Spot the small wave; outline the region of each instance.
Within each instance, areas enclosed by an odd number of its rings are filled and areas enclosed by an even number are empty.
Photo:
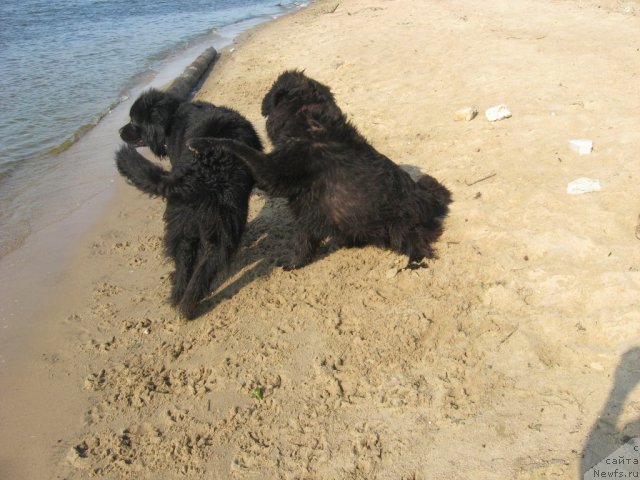
[[[12,161],[0,164],[0,182],[9,177],[18,165],[20,161]]]
[[[96,126],[98,122],[83,125],[75,132],[68,138],[60,144],[46,151],[46,154],[50,154],[57,155],[67,150],[73,145],[80,140],[81,137]]]
[[[5,234],[0,234],[0,258],[4,257],[13,251],[19,249],[25,242],[28,237],[31,233],[30,229],[26,228],[23,231],[17,232],[14,230],[11,235]]]
[[[146,70],[139,72],[132,76],[123,86],[118,99],[110,104],[104,111],[100,112],[89,122],[80,126],[60,143],[42,151],[40,155],[58,155],[66,151],[79,141],[86,134],[98,125],[101,120],[120,104],[127,100],[135,87],[149,83],[149,82],[168,59],[179,55],[195,45],[223,38],[219,32],[221,28],[236,26],[245,22],[262,18],[275,17],[280,15],[268,15],[260,13],[244,15],[220,26],[210,28],[206,33],[194,35],[179,42],[148,57],[150,64]],[[0,181],[10,175],[13,168],[13,162],[1,163],[0,176]],[[294,2],[286,6],[281,3],[274,5],[284,11],[305,6],[309,2]]]
[[[118,100],[114,102],[104,111],[97,114],[91,122],[81,126],[61,143],[47,150],[44,154],[54,155],[58,155],[67,150],[81,139],[81,138],[98,125],[101,120],[128,97],[126,96],[121,96]]]

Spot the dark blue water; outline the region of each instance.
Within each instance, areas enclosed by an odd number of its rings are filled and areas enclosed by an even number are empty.
[[[9,252],[34,228],[32,219],[37,213],[46,219],[47,195],[40,193],[42,204],[37,204],[38,194],[31,198],[28,191],[46,188],[37,180],[58,168],[64,160],[60,155],[81,138],[118,104],[129,97],[132,89],[151,79],[169,58],[196,45],[212,42],[231,26],[255,19],[268,19],[283,13],[301,3],[293,0],[200,0],[178,1],[156,0],[3,0],[0,4],[0,196],[0,255]],[[29,209],[23,208],[29,202],[37,202]],[[56,188],[73,188],[57,184]]]
[[[0,100],[2,111],[0,118],[0,163],[20,161],[37,153],[59,147],[88,125],[93,124],[126,93],[127,88],[139,78],[155,69],[155,64],[174,52],[207,35],[215,34],[216,29],[249,18],[275,14],[282,11],[281,6],[294,3],[277,0],[202,0],[177,1],[138,0],[3,0],[0,9]]]

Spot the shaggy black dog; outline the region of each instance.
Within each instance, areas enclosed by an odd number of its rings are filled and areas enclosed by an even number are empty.
[[[194,318],[197,314],[197,304],[213,290],[238,247],[247,219],[248,201],[254,182],[250,170],[231,153],[219,150],[195,155],[186,148],[186,141],[193,137],[229,138],[257,150],[262,150],[262,144],[252,125],[236,111],[207,103],[186,101],[167,93],[152,89],[143,93],[130,109],[130,122],[120,129],[120,136],[127,143],[115,154],[118,171],[131,183],[145,193],[166,198],[164,247],[166,255],[175,262],[175,271],[172,275],[171,303],[187,318]],[[168,171],[149,161],[136,151],[137,146],[148,146],[156,156],[169,158],[172,168]]]
[[[430,175],[424,175],[416,182],[396,164],[373,148],[346,118],[337,105],[329,88],[297,71],[287,71],[278,78],[262,102],[262,114],[267,117],[267,131],[275,149],[269,154],[264,154],[237,141],[206,138],[192,139],[187,144],[194,151],[204,153],[222,150],[234,153],[250,167],[258,186],[272,196],[287,198],[297,226],[297,251],[293,261],[284,265],[285,269],[299,268],[310,262],[321,241],[330,236],[349,246],[375,245],[406,254],[409,258],[409,267],[415,267],[424,258],[433,258],[434,254],[430,244],[441,235],[443,218],[447,215],[451,193]]]

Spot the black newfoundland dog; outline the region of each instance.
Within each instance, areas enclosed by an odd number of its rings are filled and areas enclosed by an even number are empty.
[[[287,198],[297,227],[297,250],[293,262],[283,265],[285,269],[299,268],[309,263],[320,243],[329,236],[348,246],[375,245],[409,255],[409,267],[415,267],[425,258],[433,258],[434,254],[430,244],[440,236],[451,199],[451,193],[430,175],[424,175],[415,183],[404,170],[373,148],[348,120],[337,105],[329,88],[297,71],[287,71],[277,79],[263,100],[261,113],[267,117],[266,128],[275,149],[268,154],[236,141],[207,138],[190,139],[188,143],[189,149],[207,155],[220,150],[236,154],[250,167],[258,186],[272,196]]]
[[[232,153],[218,149],[195,155],[186,148],[187,139],[202,136],[231,139],[258,151],[262,150],[262,144],[252,125],[236,111],[203,102],[190,102],[161,91],[152,89],[141,94],[130,109],[130,122],[120,129],[120,136],[126,143],[116,154],[117,169],[129,182],[145,193],[166,198],[164,251],[175,263],[170,300],[183,316],[190,319],[198,315],[197,306],[218,284],[226,267],[237,249],[247,220],[248,202],[254,181],[249,168]],[[172,168],[168,171],[151,162],[135,150],[139,146],[148,146],[157,157],[168,157]]]

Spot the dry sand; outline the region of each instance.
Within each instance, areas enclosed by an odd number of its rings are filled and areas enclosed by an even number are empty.
[[[0,478],[263,479],[512,479],[575,478],[630,437],[640,436],[640,250],[639,218],[640,6],[639,1],[483,0],[345,0],[316,2],[304,10],[250,32],[225,53],[196,97],[236,108],[252,120],[266,139],[259,101],[282,69],[297,68],[332,87],[340,106],[375,146],[415,175],[427,171],[449,186],[456,199],[437,247],[440,258],[419,271],[399,270],[407,259],[375,248],[332,250],[300,271],[284,272],[273,263],[292,249],[291,222],[284,203],[254,194],[247,233],[230,280],[214,298],[211,311],[189,324],[179,320],[166,303],[170,267],[161,254],[163,204],[122,185],[120,197],[85,243],[42,318],[42,327],[24,356],[33,359],[14,375],[13,388],[3,391]],[[566,184],[582,175],[601,181],[602,191],[576,196],[566,194]],[[508,104],[513,117],[493,124],[484,119],[484,109],[500,103]],[[581,157],[569,149],[570,138],[593,139],[593,154]],[[473,121],[453,121],[454,111],[473,104],[481,112]],[[264,391],[263,399],[251,398],[257,387]]]

